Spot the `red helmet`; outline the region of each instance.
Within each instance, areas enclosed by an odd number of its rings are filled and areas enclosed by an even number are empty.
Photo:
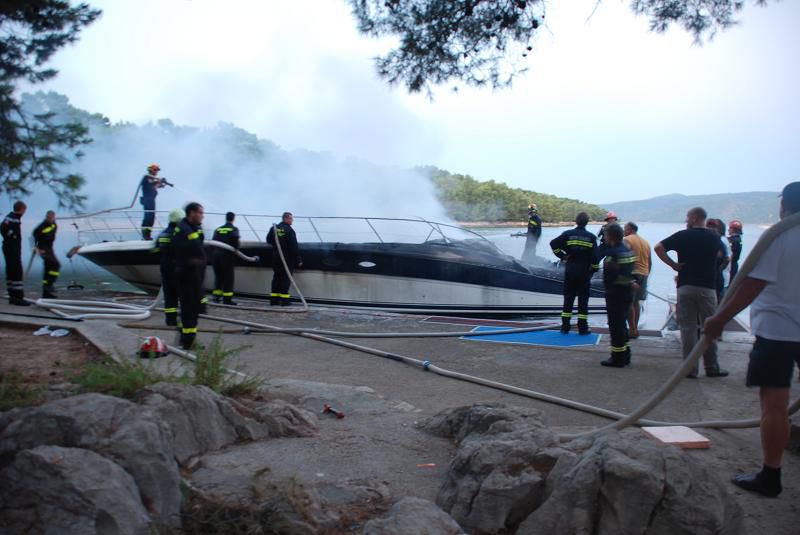
[[[742,231],[743,226],[741,221],[737,220],[731,220],[728,225],[730,230],[736,230],[740,232]]]
[[[147,170],[151,172],[155,172],[160,171],[160,167],[155,163],[151,163],[147,168]]]
[[[609,211],[606,216],[605,221],[607,221],[610,219],[618,219],[618,218],[617,214],[613,211]]]
[[[153,336],[145,338],[140,346],[139,354],[140,358],[159,358],[167,355],[168,349],[165,343],[160,338]]]

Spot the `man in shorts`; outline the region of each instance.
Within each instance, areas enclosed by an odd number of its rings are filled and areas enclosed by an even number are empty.
[[[629,337],[634,339],[639,337],[638,329],[638,325],[640,317],[641,302],[647,299],[647,281],[652,265],[650,245],[647,241],[638,234],[638,225],[633,222],[627,222],[624,227],[624,243],[637,255],[637,260],[634,266],[633,273],[635,284],[633,287],[633,298],[631,307],[628,315]]]
[[[795,226],[777,237],[758,260],[753,270],[737,286],[719,311],[705,322],[704,332],[713,338],[718,337],[727,323],[740,311],[751,305],[751,331],[756,337],[750,356],[746,385],[760,387],[760,400],[762,411],[760,427],[763,453],[763,466],[761,471],[752,475],[737,475],[732,480],[734,484],[746,490],[774,498],[782,491],[781,478],[782,455],[790,436],[790,424],[788,416],[789,389],[796,361],[800,366],[800,275],[797,270],[800,260],[800,227]],[[780,210],[781,219],[800,212],[800,182],[792,182],[783,189]]]

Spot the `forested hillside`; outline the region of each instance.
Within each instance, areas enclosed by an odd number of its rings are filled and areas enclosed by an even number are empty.
[[[622,219],[655,222],[679,222],[684,220],[687,210],[698,205],[705,208],[710,217],[720,218],[727,222],[733,219],[738,219],[746,223],[754,223],[767,224],[776,222],[779,218],[779,205],[778,192],[748,192],[744,193],[725,193],[709,195],[691,195],[673,194],[641,200],[604,204],[605,208],[616,211]]]
[[[572,222],[579,211],[586,211],[592,220],[602,220],[607,212],[599,206],[572,199],[516,188],[512,188],[503,183],[494,181],[479,181],[468,175],[455,174],[433,167],[421,168],[431,179],[436,187],[437,194],[449,216],[458,221],[496,221],[527,220],[527,207],[531,202],[537,205],[540,215],[545,222]]]

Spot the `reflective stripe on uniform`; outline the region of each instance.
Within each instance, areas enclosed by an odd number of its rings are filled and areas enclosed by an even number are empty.
[[[47,274],[52,276],[56,276],[56,277],[60,275],[60,272],[56,271],[48,271]]]
[[[222,296],[225,297],[232,297],[234,295],[233,292],[222,292]]]
[[[200,235],[200,232],[196,231],[187,235],[187,239],[190,240],[199,239]]]
[[[51,225],[47,227],[41,230],[42,235],[43,234],[50,233],[56,229],[56,225]]]
[[[581,319],[588,320],[588,315],[586,314],[578,314],[578,319]]]
[[[166,313],[177,313],[178,310],[177,307],[171,307],[169,308],[165,308],[164,311]]]
[[[207,304],[208,302],[208,301],[207,297],[203,297],[200,301],[201,304]]]
[[[183,335],[184,334],[196,334],[197,332],[197,328],[195,327],[187,328],[185,327],[181,329]]]
[[[233,229],[231,228],[225,227],[221,227],[215,230],[220,234],[226,234],[233,231]]]
[[[277,294],[278,296],[284,298],[288,298],[286,299],[290,298],[290,294]]]
[[[572,313],[570,312],[562,312],[561,315],[562,318],[570,318],[572,317]]]
[[[591,248],[595,245],[591,242],[582,240],[573,239],[567,241],[567,245],[570,246],[577,246]]]
[[[212,295],[218,296],[223,294],[222,290],[216,289],[215,288],[212,292]]]
[[[626,351],[626,347],[624,346],[619,347],[613,346],[611,346],[611,352],[616,353],[624,352]]]

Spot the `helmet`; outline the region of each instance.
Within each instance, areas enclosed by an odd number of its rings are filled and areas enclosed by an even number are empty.
[[[736,230],[740,232],[742,231],[743,226],[741,221],[737,220],[731,220],[728,225],[731,230]]]
[[[537,211],[537,205],[534,203],[533,203],[528,206],[528,209],[533,211]]]
[[[610,219],[618,219],[618,218],[617,214],[613,211],[609,211],[606,216],[605,221],[607,221]]]
[[[156,358],[166,356],[168,352],[166,344],[160,339],[154,336],[150,336],[145,338],[141,344],[139,354],[140,358]]]
[[[155,172],[160,171],[160,167],[157,164],[153,163],[147,167],[147,170],[151,172]]]
[[[177,223],[181,221],[185,216],[185,211],[179,208],[175,208],[169,212],[168,218],[170,223]]]

